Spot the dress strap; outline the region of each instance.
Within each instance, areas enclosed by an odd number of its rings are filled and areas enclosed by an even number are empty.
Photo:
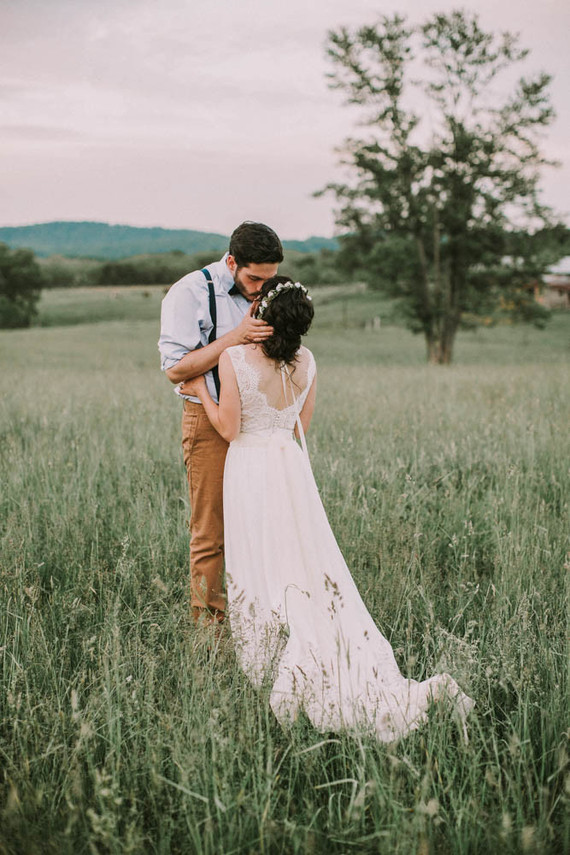
[[[309,457],[304,431],[300,417],[300,413],[298,403],[298,399],[294,391],[291,375],[288,367],[286,363],[282,362],[280,367],[281,369],[281,375],[285,400],[287,403],[287,394],[285,378],[285,373],[289,381],[289,385],[293,399],[293,403],[295,407],[296,418],[302,449],[308,461]]]

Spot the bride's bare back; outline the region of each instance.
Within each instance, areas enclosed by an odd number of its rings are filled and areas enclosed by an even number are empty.
[[[230,357],[236,376],[241,402],[241,433],[262,433],[285,429],[293,431],[295,425],[297,412],[302,410],[306,400],[316,372],[315,362],[311,351],[304,347],[299,348],[295,362],[285,366],[281,363],[267,357],[259,345],[240,345],[230,348],[226,351]]]

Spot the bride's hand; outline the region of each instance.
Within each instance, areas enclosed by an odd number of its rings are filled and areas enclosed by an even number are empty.
[[[205,377],[204,375],[200,375],[200,376],[187,380],[180,384],[179,388],[180,394],[201,398],[206,393],[207,389]]]

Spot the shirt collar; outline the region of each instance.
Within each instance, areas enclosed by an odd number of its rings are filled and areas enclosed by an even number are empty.
[[[227,265],[227,259],[230,252],[226,252],[219,262],[219,280],[221,289],[227,293],[230,293],[235,284],[234,281],[233,276]]]

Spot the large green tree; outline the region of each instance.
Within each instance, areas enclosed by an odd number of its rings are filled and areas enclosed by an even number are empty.
[[[42,272],[31,251],[23,249],[12,250],[4,244],[0,243],[0,328],[9,328],[28,327],[35,316],[43,282]]]
[[[550,78],[546,73],[524,77],[504,88],[512,78],[513,67],[525,59],[528,52],[519,48],[517,37],[507,33],[496,35],[483,31],[476,16],[458,11],[433,16],[421,26],[410,26],[402,16],[382,17],[378,24],[351,31],[344,28],[329,33],[327,49],[332,65],[330,85],[345,92],[347,102],[360,108],[362,123],[368,130],[366,137],[346,140],[342,162],[348,167],[349,183],[328,185],[322,192],[332,191],[338,200],[337,222],[344,233],[342,256],[362,268],[370,282],[400,297],[411,328],[425,335],[429,360],[438,363],[450,363],[457,329],[482,314],[489,316],[497,306],[515,306],[518,318],[543,323],[545,313],[523,288],[551,260],[533,253],[529,244],[524,253],[508,256],[511,232],[534,231],[552,221],[550,211],[540,203],[538,182],[541,167],[547,163],[539,150],[540,133],[554,117],[548,94]]]

